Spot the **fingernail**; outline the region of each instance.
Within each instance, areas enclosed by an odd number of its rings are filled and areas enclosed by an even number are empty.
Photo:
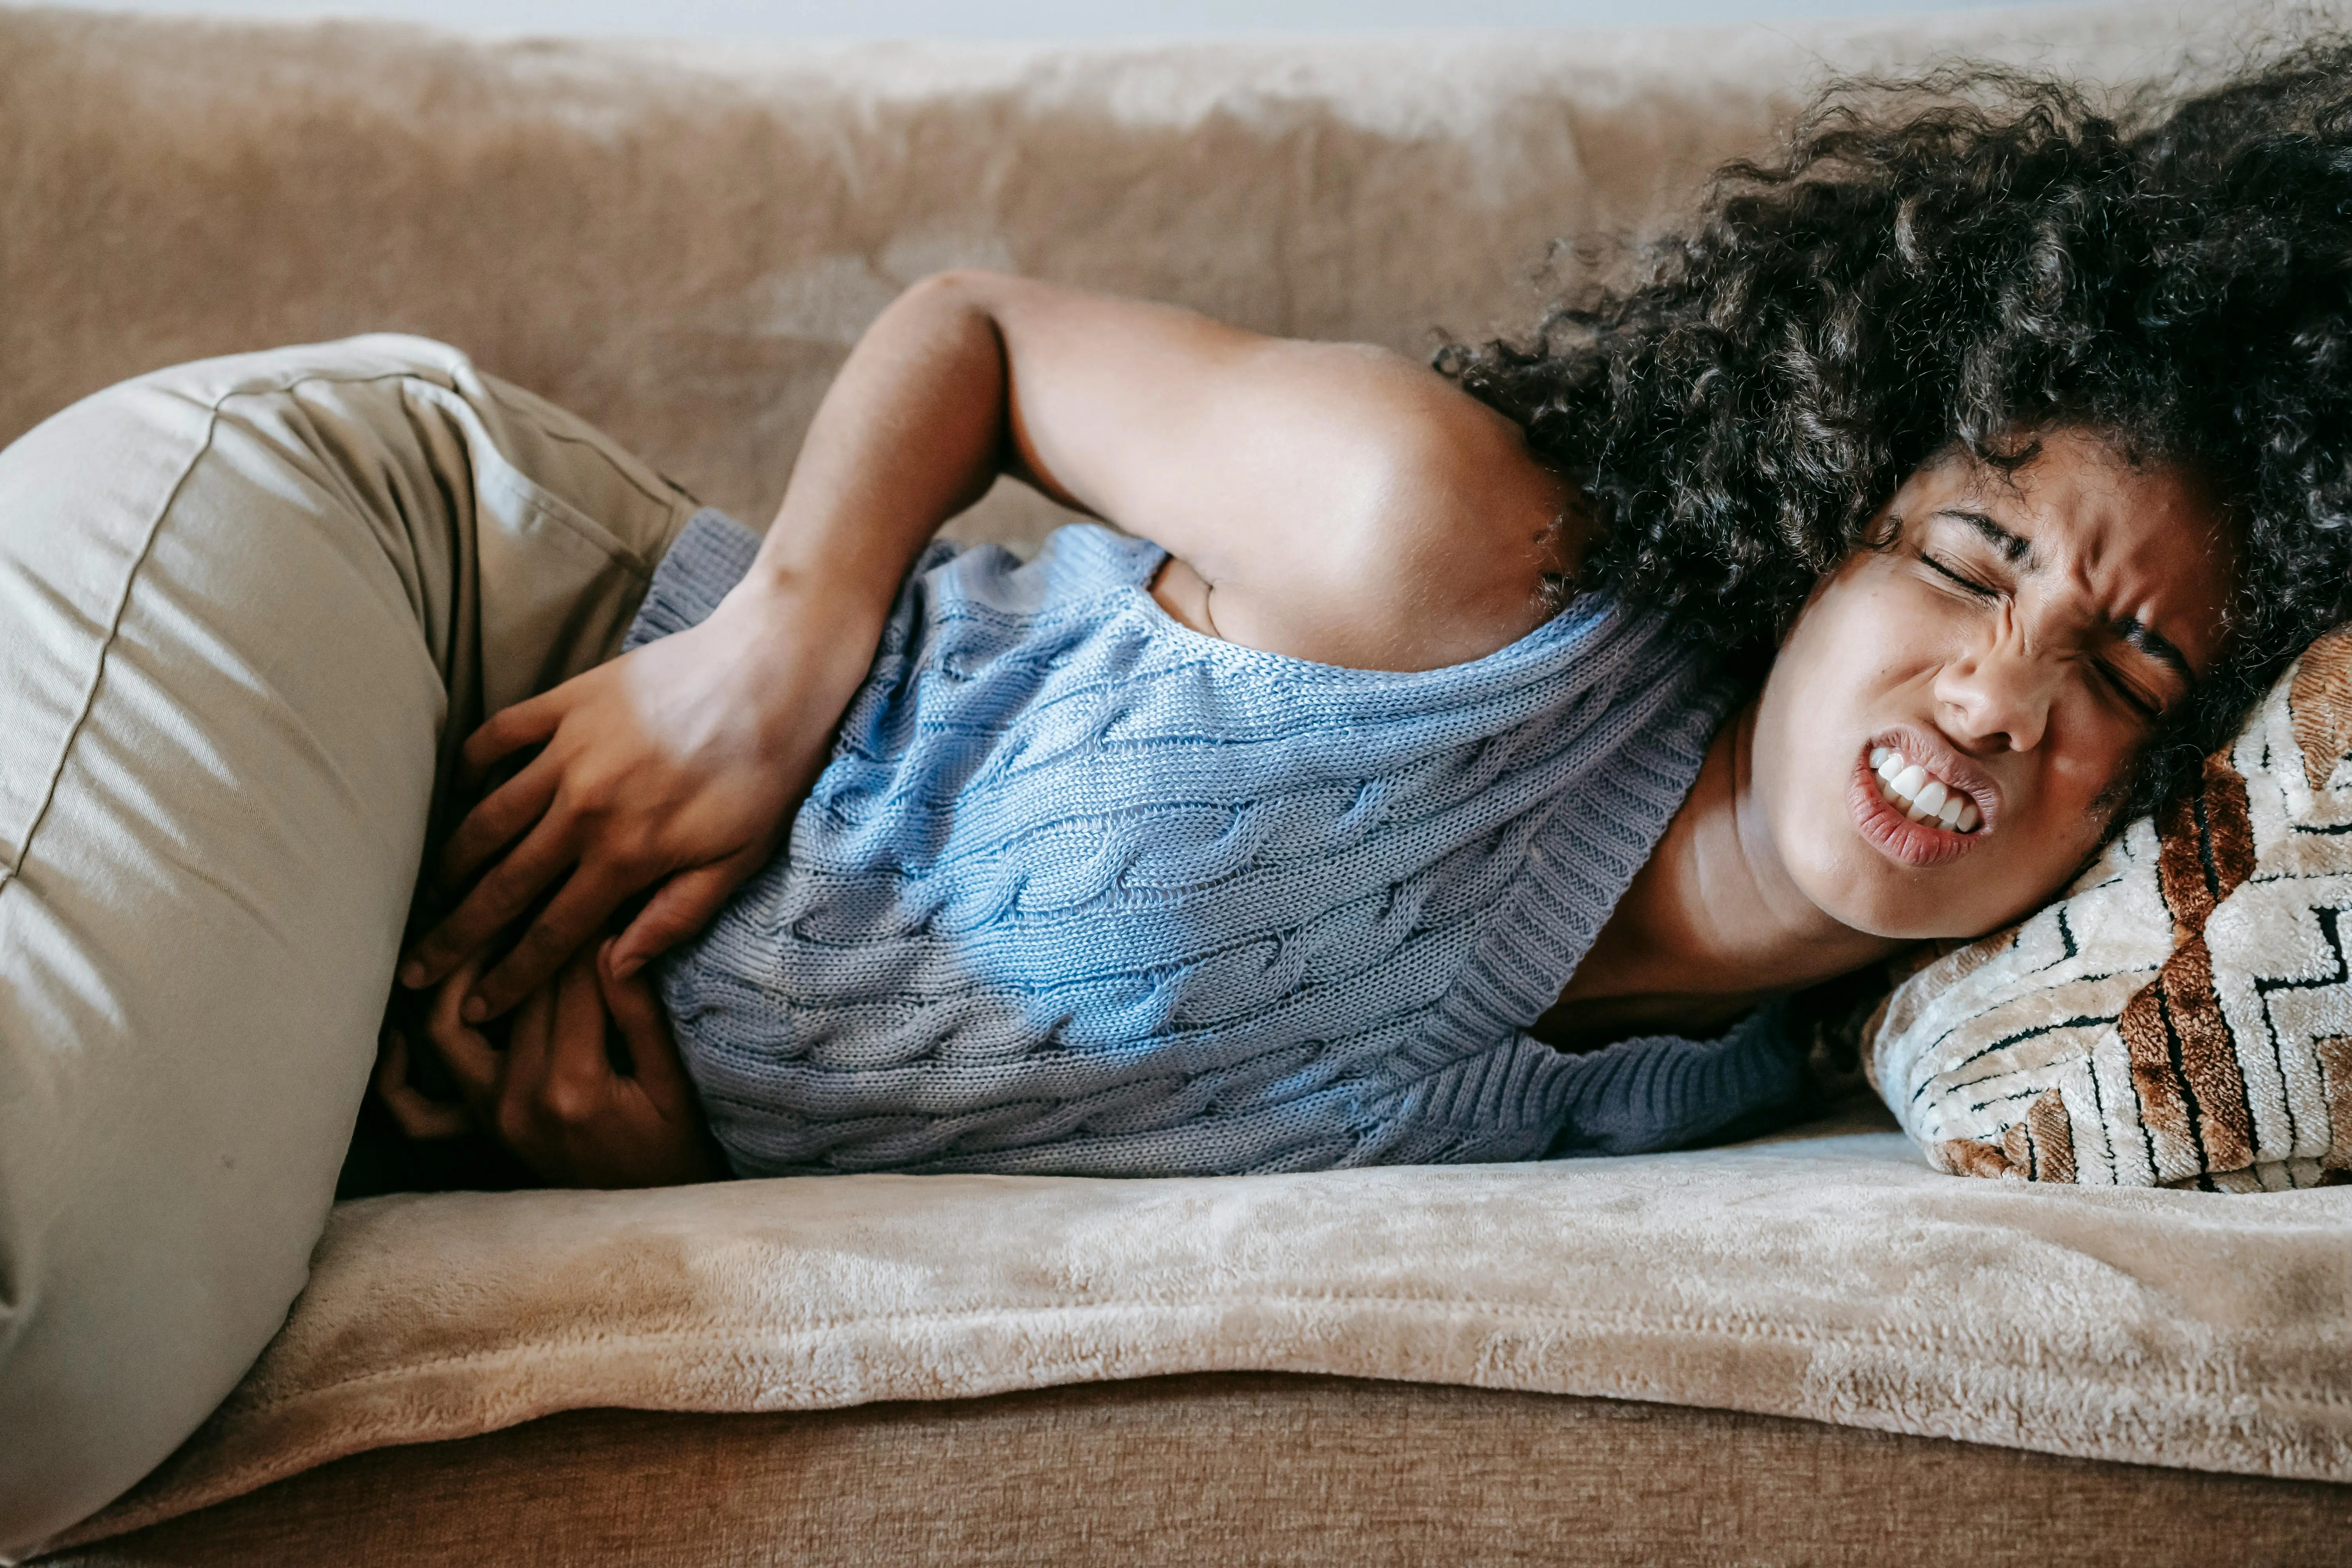
[[[468,996],[461,1006],[461,1018],[470,1024],[478,1024],[486,1020],[488,1014],[487,1004],[478,996]]]
[[[398,975],[398,983],[405,988],[414,989],[421,988],[427,983],[425,967],[421,961],[412,960],[401,965]]]

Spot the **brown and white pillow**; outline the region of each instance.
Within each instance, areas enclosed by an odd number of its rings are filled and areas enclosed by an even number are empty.
[[[1935,1166],[1954,1173],[2106,1185],[2192,1184],[2235,1192],[2312,1186],[2352,1179],[2352,627],[2317,641],[2277,683],[2231,747],[2206,760],[2200,790],[2153,818],[2136,820],[2063,898],[2015,926],[1933,959],[1894,991],[1864,1032],[1864,1058],[1873,1084]]]

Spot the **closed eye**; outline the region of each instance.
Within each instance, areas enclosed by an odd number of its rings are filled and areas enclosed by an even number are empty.
[[[2094,667],[2105,684],[2123,700],[2151,724],[2162,720],[2164,710],[2161,705],[2147,699],[2126,679],[2104,663],[2095,662]]]
[[[1973,595],[1986,598],[1998,597],[2000,590],[1992,585],[1967,575],[1929,553],[1922,552],[1920,558],[1930,569]]]

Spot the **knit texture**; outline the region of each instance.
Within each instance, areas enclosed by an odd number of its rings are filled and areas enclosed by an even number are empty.
[[[1711,1044],[1657,1037],[1568,1057],[1523,1032],[1553,1002],[1688,791],[1729,700],[1727,687],[1666,624],[1588,595],[1512,646],[1471,663],[1415,674],[1349,669],[1253,650],[1191,631],[1167,616],[1147,591],[1163,551],[1092,524],[1060,529],[1029,564],[998,547],[934,544],[912,571],[829,762],[794,822],[787,852],[746,883],[702,935],[663,965],[663,994],[715,1133],[742,1174],[879,1170],[1178,1175],[1631,1152],[1686,1142],[1792,1095],[1798,1068],[1766,1014]],[[698,622],[750,566],[757,538],[709,511],[686,529],[658,569],[629,646]]]

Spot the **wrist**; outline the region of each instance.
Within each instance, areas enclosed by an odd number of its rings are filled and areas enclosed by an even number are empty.
[[[793,709],[804,710],[811,702],[845,704],[870,668],[890,605],[887,595],[818,574],[775,570],[756,564],[751,572],[723,597],[709,621],[731,628],[745,657],[763,672],[761,688],[774,690]]]

